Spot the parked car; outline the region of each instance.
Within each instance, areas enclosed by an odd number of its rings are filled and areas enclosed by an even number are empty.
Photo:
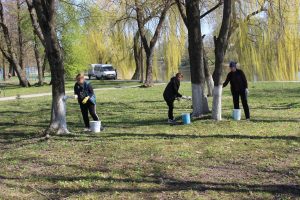
[[[98,80],[102,79],[111,79],[116,80],[117,78],[117,73],[116,68],[115,70],[111,64],[91,64],[91,66],[88,72],[88,76],[90,80],[92,77],[96,77]]]

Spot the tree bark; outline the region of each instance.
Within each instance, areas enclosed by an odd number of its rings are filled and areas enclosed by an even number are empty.
[[[3,80],[6,81],[6,71],[5,60],[4,55],[2,55],[2,59],[3,73]]]
[[[4,21],[4,9],[2,3],[2,1],[0,0],[0,26],[1,26],[4,38],[4,42],[3,43],[0,43],[0,50],[9,63],[12,68],[13,68],[17,75],[21,86],[26,87],[30,86],[30,85],[26,77],[26,73],[24,68],[20,65],[20,61],[17,56],[15,49],[13,47],[12,42],[8,28]],[[1,45],[4,43],[6,45],[6,49],[4,46]]]
[[[230,35],[229,30],[230,32],[231,20],[232,4],[232,0],[226,0],[228,1],[224,1],[223,14],[222,23],[220,31],[218,37],[214,37],[215,49],[215,69],[213,73],[214,86],[213,99],[213,107],[212,118],[216,120],[222,120],[221,109],[222,85],[221,78],[223,70],[223,66],[224,58],[227,48]]]
[[[191,80],[192,84],[192,92],[193,110],[192,117],[201,117],[208,110],[204,110],[209,106],[205,106],[205,102],[207,99],[204,95],[204,90],[205,82],[203,66],[203,46],[201,30],[200,21],[200,17],[199,0],[186,0],[186,11],[188,35],[188,49],[190,61]]]
[[[141,60],[140,55],[141,57],[141,53],[140,50],[141,52],[139,41],[139,33],[138,31],[135,35],[134,40],[134,44],[133,48],[134,52],[134,55],[136,67],[133,77],[132,75],[132,80],[141,80]]]
[[[207,88],[207,96],[213,96],[213,90],[214,84],[212,76],[209,70],[208,58],[206,52],[204,48],[203,50],[203,58],[204,68],[205,80]]]
[[[153,82],[153,63],[154,49],[151,49],[149,53],[147,54],[146,55],[146,79],[144,85],[147,87],[152,86]]]
[[[163,6],[162,6],[161,10],[155,11],[157,12],[155,16],[150,15],[150,16],[145,17],[144,15],[143,8],[144,10],[143,5],[138,2],[138,0],[135,0],[136,14],[136,18],[141,39],[146,56],[146,79],[144,83],[144,86],[148,87],[153,85],[153,53],[160,34],[162,30],[163,26],[163,24],[166,18],[167,12],[170,8],[172,4],[172,0],[167,0],[165,1]],[[148,40],[147,40],[145,27],[144,27],[149,20],[150,19],[155,18],[153,17],[157,17],[159,18],[157,26],[156,26],[154,34],[148,45]]]
[[[20,0],[17,0],[17,22],[18,36],[19,52],[19,64],[22,70],[24,70],[25,66],[24,65],[24,56],[25,58],[24,48],[23,33],[21,25],[22,20],[20,15],[21,9],[21,4]]]
[[[38,72],[38,85],[42,86],[44,82],[43,71],[43,66],[42,66],[40,54],[39,49],[39,45],[37,39],[37,37],[34,32],[34,52],[37,66]]]
[[[55,0],[33,0],[33,5],[36,11],[38,20],[40,26],[45,40],[46,54],[48,58],[49,63],[51,72],[52,88],[52,105],[51,120],[50,125],[48,131],[49,133],[60,134],[68,133],[66,121],[66,103],[64,99],[65,93],[65,76],[62,52],[59,44],[55,28],[56,27],[55,20]]]

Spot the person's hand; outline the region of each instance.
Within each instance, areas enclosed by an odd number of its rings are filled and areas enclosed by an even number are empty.
[[[82,102],[84,104],[86,104],[90,97],[88,96],[84,98]]]
[[[74,99],[78,99],[78,95],[74,95]]]

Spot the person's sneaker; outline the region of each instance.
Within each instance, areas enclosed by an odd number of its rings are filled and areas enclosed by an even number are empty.
[[[84,128],[84,130],[82,131],[87,132],[91,132],[91,129],[89,128]]]
[[[168,123],[171,124],[176,124],[177,123],[176,120],[172,119],[168,119]]]
[[[250,121],[250,118],[247,118],[246,121]]]

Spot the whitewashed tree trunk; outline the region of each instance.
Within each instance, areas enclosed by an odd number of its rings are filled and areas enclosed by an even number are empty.
[[[213,90],[213,98],[212,113],[212,117],[213,119],[218,121],[222,120],[222,87],[224,86],[220,85],[219,86],[215,86]]]
[[[60,94],[56,97],[57,96],[53,96],[52,106],[51,119],[51,123],[49,129],[50,133],[51,131],[55,131],[56,134],[62,134],[69,133],[68,128],[67,130],[66,115],[66,104],[64,96],[65,96],[64,94]]]
[[[209,108],[208,99],[204,92],[205,92],[204,88],[205,88],[203,84],[192,84],[192,96],[193,110],[192,117],[198,118],[203,116],[203,115],[208,113],[210,112]]]
[[[202,88],[201,84],[196,84],[192,83],[192,96],[193,110],[192,117],[197,117],[197,118],[202,116],[203,114],[203,86]]]

